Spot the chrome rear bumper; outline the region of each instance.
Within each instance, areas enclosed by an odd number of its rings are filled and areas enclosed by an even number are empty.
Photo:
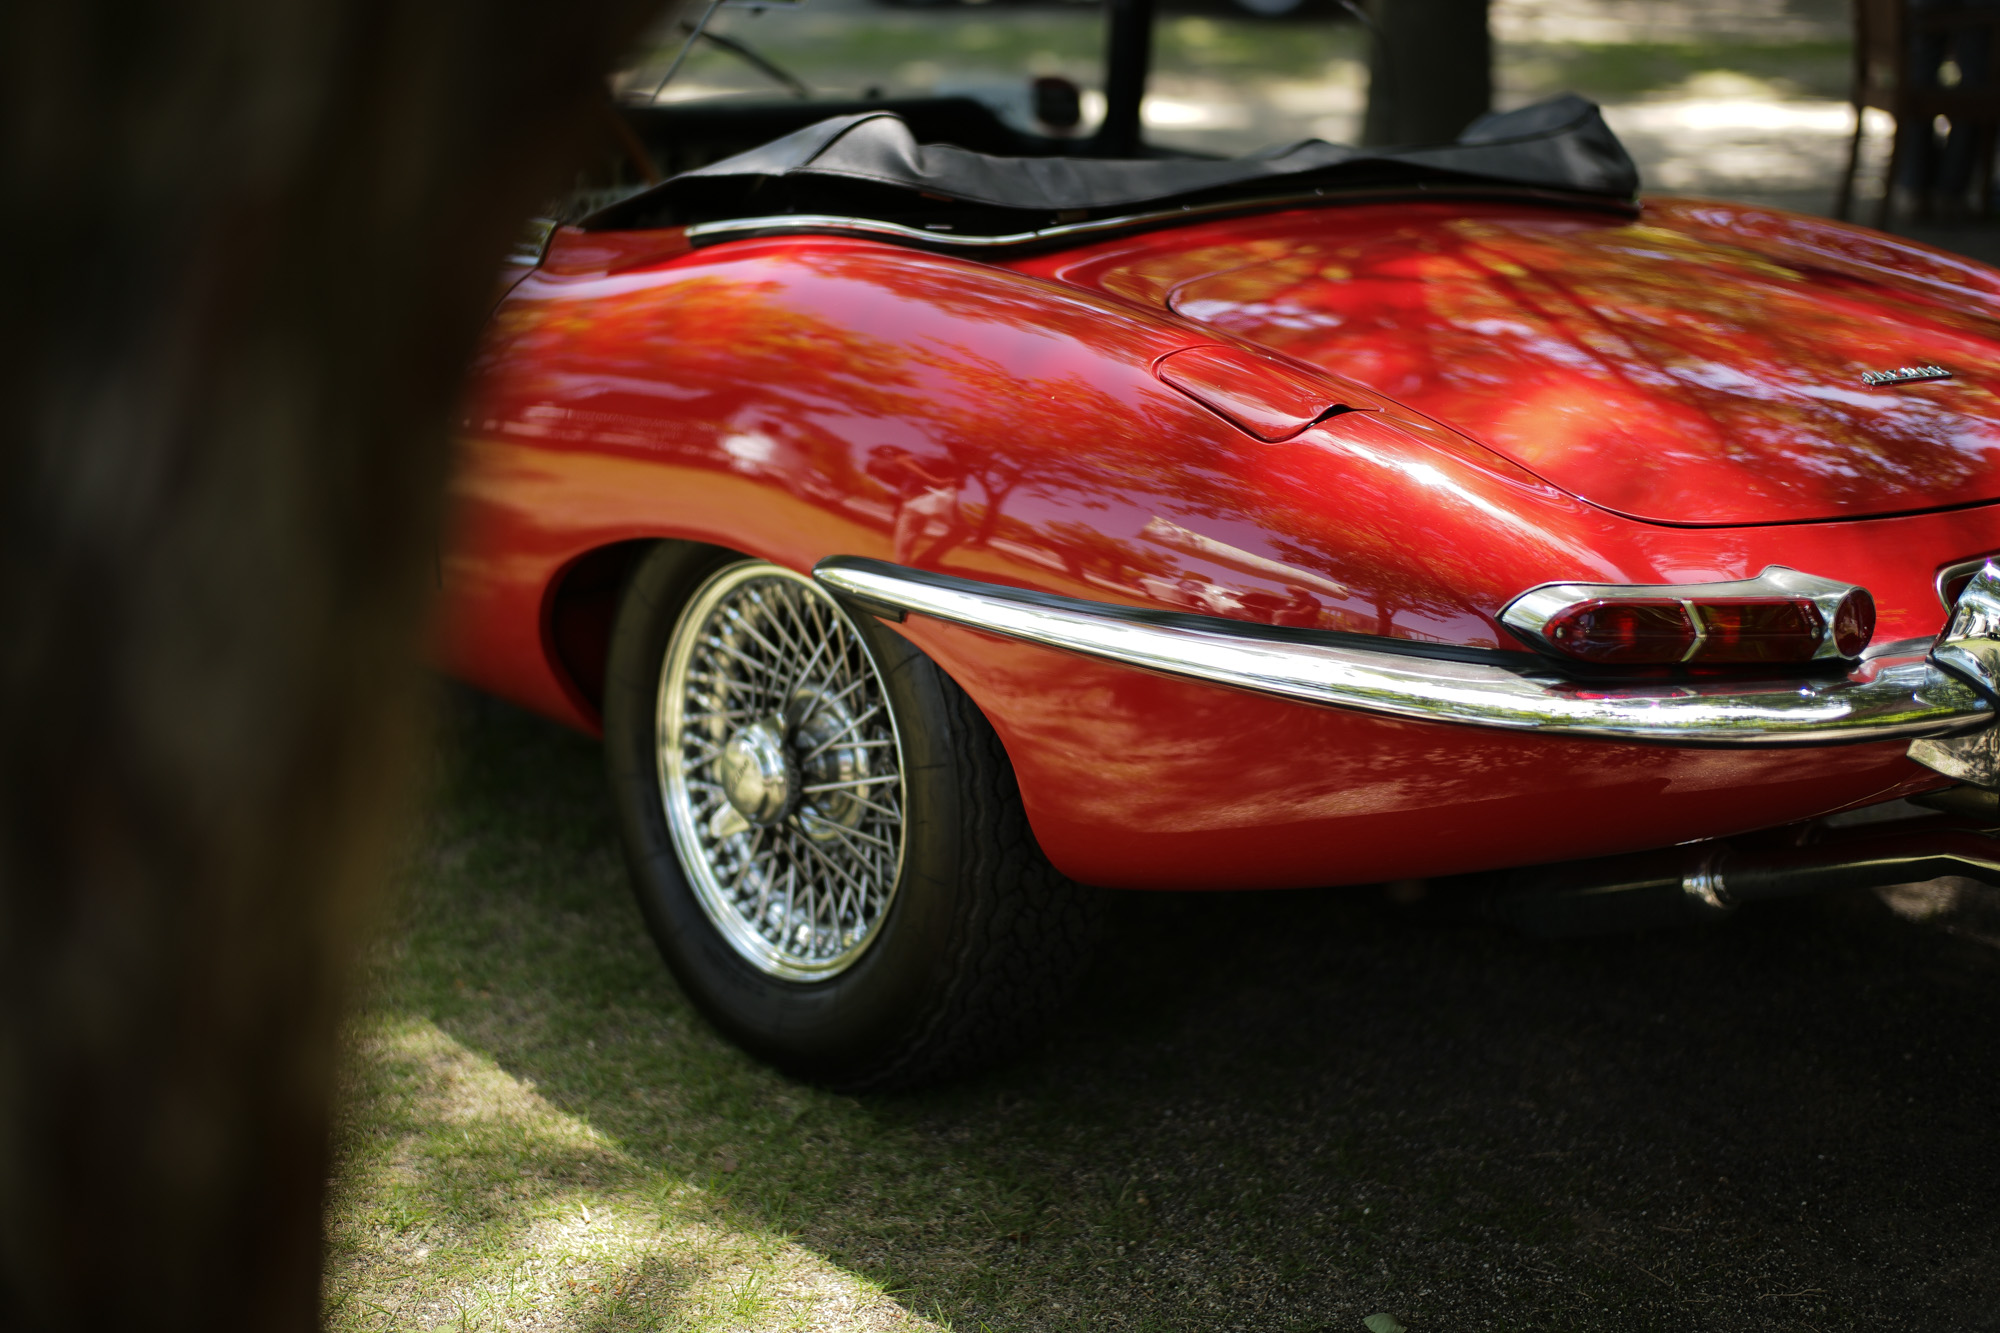
[[[1990,564],[1969,586],[1944,637],[1890,645],[1860,662],[1850,674],[1749,682],[1656,681],[1608,686],[1563,680],[1533,655],[1446,647],[1403,640],[1292,629],[1091,602],[932,573],[857,557],[830,557],[813,574],[829,591],[882,615],[918,614],[1011,638],[1174,676],[1291,700],[1401,718],[1558,735],[1691,746],[1776,747],[1955,737],[1983,730],[1994,721],[2000,663],[2000,570]]]

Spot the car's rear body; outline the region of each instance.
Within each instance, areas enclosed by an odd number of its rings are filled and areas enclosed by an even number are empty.
[[[1212,228],[1171,230],[1033,264],[1035,270],[1151,305],[1352,380],[1441,422],[1596,507],[1660,524],[1720,526],[1827,521],[1941,509],[2000,500],[2000,282],[1980,266],[1797,217],[1712,205],[1654,199],[1636,219],[1490,203],[1409,203],[1283,214]],[[1942,363],[1952,377],[1916,385],[1869,387],[1866,372],[1915,363]]]
[[[447,561],[447,658],[462,675],[577,725],[592,726],[592,620],[622,544],[666,537],[724,545],[804,571],[836,555],[1088,602],[1316,633],[1516,655],[1529,647],[1498,620],[1507,603],[1541,583],[1694,584],[1749,578],[1774,564],[1868,588],[1880,612],[1875,644],[1934,639],[1945,623],[1937,570],[2000,548],[1992,390],[1999,280],[1974,265],[1854,230],[1761,212],[1667,201],[1621,211],[1489,198],[1331,202],[1137,231],[1066,249],[971,259],[810,229],[693,249],[659,232],[577,238],[516,289],[501,310],[467,433],[458,547]],[[1037,836],[1056,865],[1082,881],[1155,888],[1365,882],[1609,853],[1774,826],[1943,784],[1894,738],[1810,748],[1685,745],[1458,725],[1272,697],[912,615],[901,627],[981,704],[1007,744]],[[1246,375],[1307,373],[1346,408],[1281,440],[1262,439],[1160,377],[1163,360],[1195,348],[1242,360]],[[1916,362],[1947,364],[1950,380],[1869,389],[1863,372]],[[1703,683],[1663,679],[1598,687],[1684,694]]]
[[[1639,197],[1637,169],[1590,102],[1571,96],[1476,120],[1451,144],[1362,150],[1311,140],[1230,160],[1150,149],[1138,136],[1150,5],[1112,3],[1104,124],[1089,137],[1031,132],[964,98],[866,99],[829,119],[811,100],[632,107],[622,150],[648,188],[605,180],[506,277],[466,406],[451,539],[440,557],[442,665],[471,683],[602,737],[616,819],[640,910],[687,995],[732,1038],[791,1072],[853,1088],[905,1086],[1003,1058],[1056,1011],[1088,960],[1104,897],[1090,888],[1239,889],[1443,880],[1399,889],[1541,934],[1589,933],[1710,920],[1762,899],[1960,874],[2000,881],[2000,274],[1882,236],[1769,211]]]

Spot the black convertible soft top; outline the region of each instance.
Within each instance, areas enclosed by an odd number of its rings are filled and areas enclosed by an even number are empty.
[[[661,226],[789,214],[833,214],[963,231],[1007,231],[1136,210],[1343,187],[1443,182],[1501,184],[1604,200],[1630,200],[1639,188],[1638,170],[1593,103],[1570,94],[1524,108],[1483,116],[1450,145],[1364,150],[1313,139],[1235,159],[1040,157],[997,157],[945,144],[918,145],[902,118],[886,112],[852,114],[823,121],[751,150],[675,177],[583,220],[589,229]]]

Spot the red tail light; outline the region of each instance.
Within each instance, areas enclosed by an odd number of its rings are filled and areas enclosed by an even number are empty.
[[[1875,616],[1874,602],[1866,590],[1773,566],[1755,579],[1689,585],[1547,585],[1520,596],[1500,616],[1504,624],[1566,657],[1601,665],[1683,665],[1803,664],[1817,659],[1858,656],[1873,635]]]
[[[1772,599],[1690,604],[1706,633],[1689,660],[1722,663],[1771,662],[1802,662],[1811,660],[1819,648],[1826,624],[1812,602]]]
[[[1859,655],[1873,637],[1876,621],[1876,609],[1871,594],[1864,588],[1855,588],[1841,602],[1835,614],[1832,634],[1837,652],[1843,657],[1854,657]]]
[[[1700,602],[1664,599],[1594,600],[1569,605],[1551,618],[1543,632],[1548,641],[1566,654],[1589,662],[1634,664],[1804,662],[1815,657],[1824,634],[1824,621],[1811,601],[1769,599]]]
[[[1571,604],[1551,618],[1543,632],[1548,641],[1564,653],[1582,660],[1601,663],[1677,663],[1685,660],[1699,637],[1682,603],[1674,600],[1594,600]]]

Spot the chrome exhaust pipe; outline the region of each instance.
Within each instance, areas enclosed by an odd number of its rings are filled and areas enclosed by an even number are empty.
[[[1833,890],[1883,886],[1957,875],[2000,886],[2000,839],[1955,820],[1924,820],[1888,830],[1878,825],[1833,832],[1805,845],[1773,845],[1748,839],[1708,841],[1657,851],[1528,868],[1460,880],[1479,894],[1479,915],[1511,923],[1529,934],[1546,937],[1574,937],[1686,924],[1723,917],[1745,903]]]

